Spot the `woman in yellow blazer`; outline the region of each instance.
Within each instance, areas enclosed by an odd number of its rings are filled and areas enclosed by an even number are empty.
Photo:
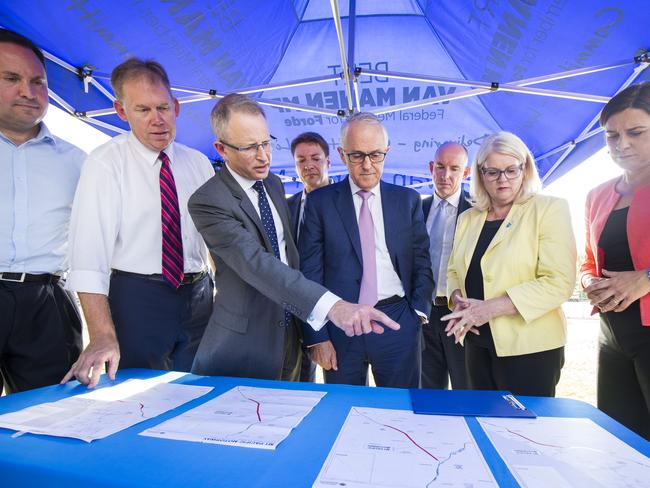
[[[473,389],[504,389],[520,395],[553,396],[564,361],[564,347],[566,340],[566,321],[560,306],[571,296],[575,284],[577,255],[568,205],[564,199],[536,194],[541,185],[532,154],[520,138],[508,132],[499,132],[486,139],[479,150],[472,167],[471,191],[475,206],[459,217],[449,264],[447,283],[452,313],[442,318],[449,321],[447,332],[455,335],[457,341],[464,341],[468,386]]]

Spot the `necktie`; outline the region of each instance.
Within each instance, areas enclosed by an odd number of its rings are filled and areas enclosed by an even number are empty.
[[[158,158],[162,161],[160,172],[161,219],[162,225],[162,274],[166,281],[172,286],[177,289],[180,285],[184,277],[183,250],[179,205],[175,182],[171,168],[171,163],[165,152],[161,152]]]
[[[440,275],[439,271],[442,252],[445,227],[445,222],[446,208],[449,203],[445,200],[441,200],[436,208],[429,235],[430,235],[430,253],[433,275],[435,286],[433,294],[434,298],[437,294],[437,290],[440,289],[439,284]]]
[[[258,202],[262,224],[265,232],[272,246],[276,258],[280,259],[280,253],[276,229],[270,205],[268,201],[262,181],[256,181],[253,186],[253,188],[258,194]],[[284,309],[284,325],[286,326],[290,323],[291,317],[291,313]]]
[[[362,198],[362,203],[358,221],[362,255],[363,269],[358,304],[376,305],[378,293],[377,282],[376,251],[375,243],[374,225],[368,204],[368,199],[373,193],[361,190],[356,193]]]

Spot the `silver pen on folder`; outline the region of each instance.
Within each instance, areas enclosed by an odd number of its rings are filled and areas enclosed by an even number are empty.
[[[526,410],[526,407],[515,398],[512,394],[507,394],[509,395],[503,395],[503,398],[515,408],[524,411]]]

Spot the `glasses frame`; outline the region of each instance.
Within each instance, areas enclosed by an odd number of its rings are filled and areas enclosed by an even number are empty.
[[[227,142],[223,140],[218,141],[225,146],[238,152],[246,155],[249,151],[254,150],[254,153],[250,152],[251,156],[258,153],[260,146],[263,151],[267,152],[263,147],[265,144],[269,144],[269,152],[272,152],[273,148],[272,143],[278,139],[272,135],[269,135],[269,139],[261,143],[257,143],[242,147],[236,146]]]
[[[524,164],[520,163],[519,165],[510,166],[504,170],[499,170],[495,168],[485,168],[483,165],[480,169],[481,174],[486,180],[491,181],[498,181],[502,175],[507,179],[505,180],[511,181],[517,179],[523,172],[524,168]],[[510,177],[506,173],[513,168],[517,168],[520,172],[516,175],[518,176]],[[488,169],[493,170],[498,172],[496,177],[490,177],[486,174]]]
[[[344,152],[350,164],[357,165],[363,164],[367,157],[372,164],[379,164],[384,162],[387,152],[379,151],[374,151],[370,153],[366,153],[358,151],[354,151],[349,153]],[[352,161],[350,155],[363,155],[363,159],[358,162]],[[373,161],[371,157],[372,154],[381,154],[382,156],[381,160],[377,161]]]

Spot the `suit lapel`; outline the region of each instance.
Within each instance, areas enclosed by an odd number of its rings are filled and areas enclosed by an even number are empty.
[[[351,192],[351,188],[349,184],[348,177],[337,186],[337,195],[335,205],[344,227],[353,246],[356,255],[360,264],[363,264],[358,224],[356,217],[356,213]]]
[[[384,225],[384,235],[386,244],[394,270],[400,269],[397,265],[397,251],[398,243],[397,239],[400,237],[391,224],[397,223],[399,218],[399,204],[393,195],[392,188],[380,180],[381,200]]]
[[[257,228],[259,233],[263,240],[265,247],[268,251],[273,252],[273,248],[271,243],[267,236],[262,224],[261,220],[255,208],[243,189],[230,173],[225,165],[220,171],[222,175],[222,179],[231,192],[234,198],[239,201],[239,206],[255,225]]]
[[[501,242],[505,237],[509,235],[513,228],[516,224],[524,208],[525,208],[532,202],[532,198],[520,204],[515,203],[512,207],[487,248],[485,254],[489,252]]]

